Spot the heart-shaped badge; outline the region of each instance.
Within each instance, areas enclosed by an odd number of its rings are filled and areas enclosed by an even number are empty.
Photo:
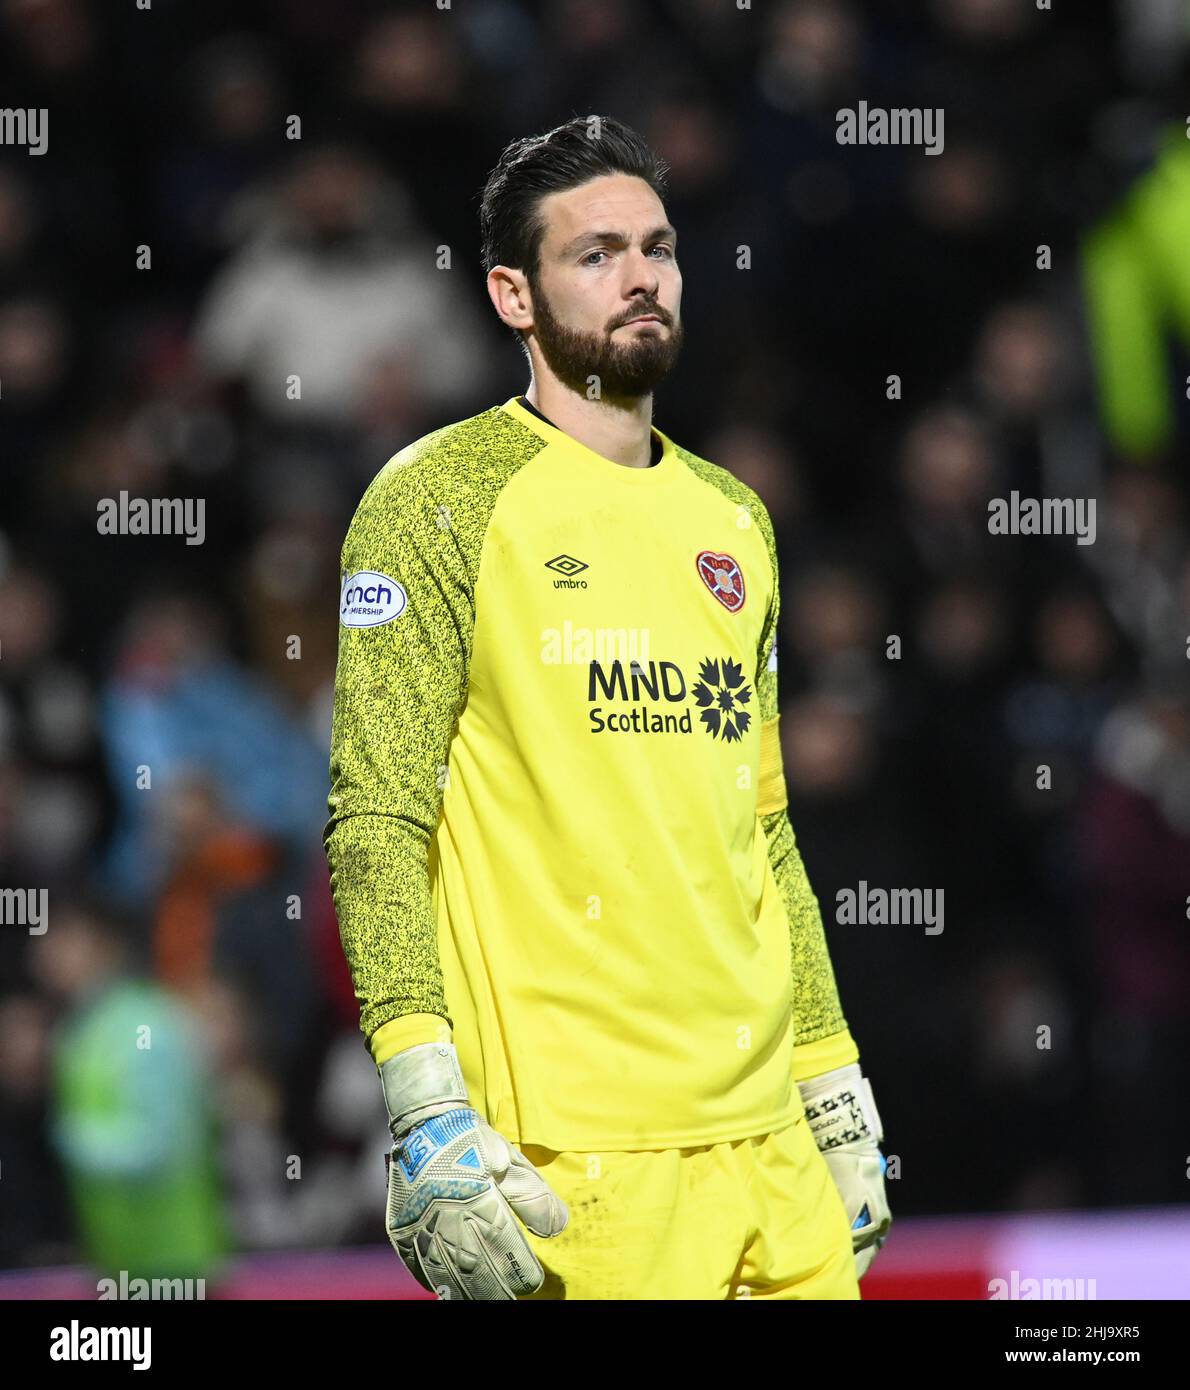
[[[730,555],[703,550],[698,556],[696,563],[698,572],[707,588],[730,612],[736,613],[743,607],[746,597],[744,579],[739,565]]]

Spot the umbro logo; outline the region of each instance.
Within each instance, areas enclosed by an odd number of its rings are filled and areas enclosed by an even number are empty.
[[[561,554],[546,562],[546,567],[551,569],[567,577],[571,577],[589,567],[587,564],[575,558],[565,554]]]
[[[563,577],[554,581],[554,588],[587,588],[586,579],[576,579],[576,575],[589,568],[588,564],[569,555],[563,553],[546,562],[545,566]]]

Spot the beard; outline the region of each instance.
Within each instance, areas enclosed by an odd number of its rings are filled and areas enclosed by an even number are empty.
[[[662,322],[657,331],[647,329],[623,336],[624,341],[613,341],[614,328],[600,335],[570,328],[555,317],[540,286],[530,281],[534,310],[534,332],[545,361],[559,380],[576,393],[586,396],[592,376],[598,380],[601,400],[633,400],[650,393],[668,375],[677,360],[683,340],[682,323],[657,304],[643,301],[622,313],[618,322],[646,313],[656,313]]]

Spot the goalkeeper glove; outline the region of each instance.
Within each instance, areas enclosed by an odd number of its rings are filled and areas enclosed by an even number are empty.
[[[808,1122],[842,1199],[851,1230],[858,1278],[862,1278],[884,1242],[892,1222],[883,1179],[888,1164],[878,1147],[884,1136],[869,1081],[863,1077],[858,1063],[853,1063],[799,1083]]]
[[[415,1280],[445,1299],[508,1300],[537,1291],[544,1281],[544,1270],[519,1227],[518,1220],[540,1237],[557,1236],[567,1225],[568,1209],[519,1150],[488,1125],[469,1104],[454,1045],[429,1042],[400,1051],[379,1067],[394,1143],[386,1161],[388,1171],[386,1229],[393,1248]]]

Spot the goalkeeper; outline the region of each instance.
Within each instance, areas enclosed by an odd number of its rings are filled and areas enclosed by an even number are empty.
[[[682,448],[652,424],[652,392],[676,362],[682,340],[677,235],[664,216],[665,168],[633,130],[594,116],[509,145],[485,186],[481,212],[488,295],[531,367],[527,393],[410,443],[377,474],[360,503],[344,544],[326,848],[342,940],[392,1124],[386,1228],[413,1277],[445,1299],[858,1298],[858,1281],[889,1229],[879,1116],[838,998],[821,919],[787,815],[778,726],[776,639],[780,597],[772,525],[758,497],[726,471]]]

